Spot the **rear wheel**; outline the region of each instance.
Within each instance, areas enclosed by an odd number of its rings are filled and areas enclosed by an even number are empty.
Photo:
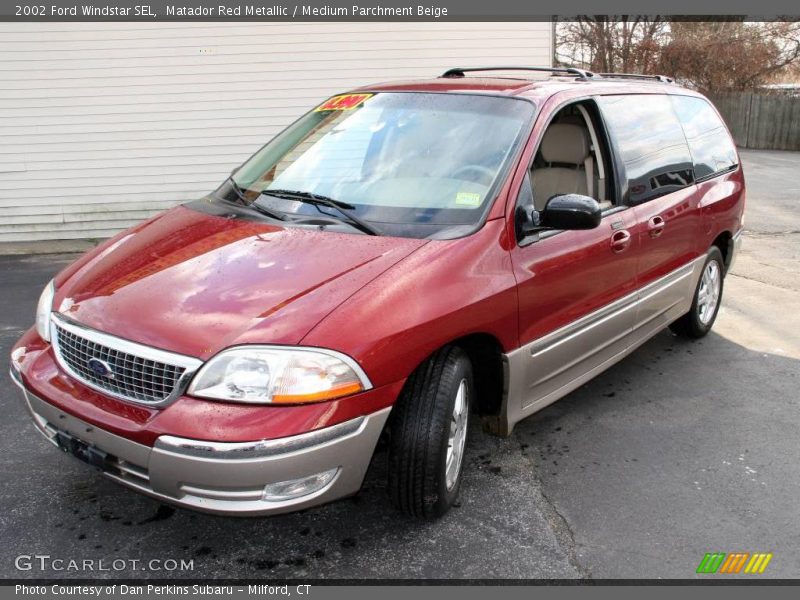
[[[721,251],[714,245],[709,251],[699,280],[696,289],[690,311],[669,326],[673,332],[680,336],[692,339],[698,339],[706,335],[711,329],[717,316],[721,302],[723,289],[724,269],[724,261]]]
[[[431,518],[440,516],[447,512],[457,498],[461,482],[473,383],[471,363],[465,353],[457,347],[450,346],[441,349],[415,371],[409,379],[402,395],[393,411],[390,433],[388,487],[392,503],[402,511],[418,517]]]

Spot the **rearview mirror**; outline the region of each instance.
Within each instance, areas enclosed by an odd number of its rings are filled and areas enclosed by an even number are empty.
[[[549,199],[541,213],[541,226],[553,229],[566,230],[579,230],[596,228],[601,222],[601,209],[599,203],[593,198],[578,194],[556,195]]]

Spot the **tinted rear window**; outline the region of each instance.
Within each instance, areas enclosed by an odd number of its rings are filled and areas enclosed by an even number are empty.
[[[727,171],[738,164],[737,152],[729,134],[719,116],[707,101],[701,98],[684,96],[671,96],[675,110],[683,126],[694,162],[696,179],[707,178],[721,172]]]
[[[600,97],[599,101],[604,118],[621,156],[627,183],[627,198],[622,199],[633,204],[638,204],[681,189],[692,184],[694,179],[692,160],[683,130],[668,95],[625,95]]]

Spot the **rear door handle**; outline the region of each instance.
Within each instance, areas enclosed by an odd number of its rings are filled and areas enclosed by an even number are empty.
[[[650,218],[648,222],[648,226],[649,234],[651,238],[656,238],[660,236],[663,232],[665,228],[666,223],[663,217],[657,215]]]
[[[631,234],[626,230],[619,230],[614,233],[611,238],[611,248],[613,252],[618,253],[624,252],[631,245]]]

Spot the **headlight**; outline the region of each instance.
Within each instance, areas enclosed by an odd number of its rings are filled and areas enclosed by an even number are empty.
[[[226,350],[209,360],[195,376],[188,390],[188,394],[204,398],[249,403],[282,404],[299,404],[326,401],[357,393],[372,388],[371,384],[365,374],[354,360],[338,352],[323,349],[279,347],[275,346],[243,346]]]
[[[55,290],[52,279],[44,289],[39,299],[36,314],[36,328],[40,337],[46,341],[50,342],[50,317],[52,310],[52,306]]]

